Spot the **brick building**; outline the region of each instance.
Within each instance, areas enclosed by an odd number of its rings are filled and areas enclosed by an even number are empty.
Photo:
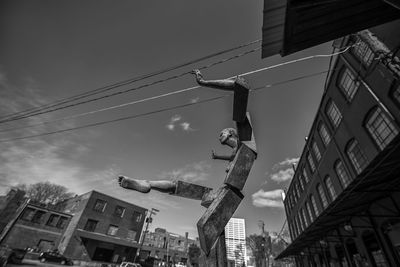
[[[96,191],[92,191],[87,193],[73,198],[63,203],[65,212],[73,216],[70,223],[66,229],[58,248],[66,256],[75,260],[109,262],[118,263],[122,261],[132,261],[137,251],[146,213],[146,209],[101,193]]]
[[[298,266],[400,266],[400,183],[398,179],[400,175],[400,65],[399,55],[400,36],[398,32],[400,22],[396,21],[348,36],[334,43],[344,49],[351,46],[347,52],[340,54],[331,70],[329,81],[323,96],[284,202],[292,242],[277,258],[294,257]]]
[[[141,254],[145,258],[147,255],[161,260],[166,261],[167,257],[173,262],[181,262],[186,263],[188,259],[188,249],[191,244],[199,245],[198,241],[188,238],[188,233],[185,233],[185,236],[180,235],[168,232],[166,229],[160,228],[156,228],[154,232],[150,232],[146,234],[145,239],[143,243],[143,248]]]
[[[27,201],[21,204],[14,214],[14,218],[10,219],[1,236],[1,244],[10,246],[12,248],[16,248],[23,249],[28,247],[33,248],[37,248],[42,251],[52,250],[57,248],[62,238],[62,236],[72,216],[68,214],[43,207],[31,204],[30,205]]]

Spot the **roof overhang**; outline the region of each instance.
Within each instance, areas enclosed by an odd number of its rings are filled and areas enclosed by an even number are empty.
[[[283,56],[320,44],[324,43],[361,30],[382,24],[400,18],[400,10],[391,5],[384,0],[274,0],[264,0],[264,9],[262,35],[262,58],[268,57],[279,53]]]
[[[349,221],[352,217],[356,217],[362,215],[374,201],[387,197],[392,192],[400,192],[400,187],[398,181],[400,174],[400,134],[380,153],[346,189],[321,213],[319,217],[288,246],[276,259],[280,259],[295,255],[300,255],[307,247],[311,246],[322,239],[332,230],[337,229],[340,225]]]

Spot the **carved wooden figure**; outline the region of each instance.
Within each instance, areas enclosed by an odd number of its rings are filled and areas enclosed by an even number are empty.
[[[246,82],[242,78],[238,77],[234,79],[216,80],[205,81],[199,70],[194,70],[198,84],[205,86],[223,90],[234,91],[233,119],[236,123],[236,129],[232,128],[227,128],[221,131],[219,138],[221,144],[226,145],[232,148],[232,153],[229,155],[219,155],[212,151],[212,158],[216,159],[229,161],[227,172],[223,185],[217,190],[179,180],[171,181],[153,181],[134,179],[123,176],[119,176],[118,180],[121,187],[128,189],[135,190],[143,193],[147,193],[152,189],[169,194],[192,199],[201,200],[201,205],[208,208],[198,222],[197,225],[201,249],[203,253],[200,260],[200,266],[225,267],[227,264],[224,228],[236,210],[244,196],[241,192],[246,182],[254,161],[257,156],[257,150],[249,114],[246,112],[249,88]]]

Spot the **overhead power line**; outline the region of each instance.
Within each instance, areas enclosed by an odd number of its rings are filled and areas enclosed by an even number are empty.
[[[103,125],[107,124],[141,117],[163,112],[177,109],[191,106],[208,102],[214,101],[228,97],[232,97],[232,94],[225,94],[223,95],[195,102],[178,105],[153,111],[122,117],[115,119],[98,122],[70,128],[37,134],[7,139],[0,139],[0,143],[10,142],[15,141],[46,136],[77,130],[92,127]],[[323,71],[315,73],[301,76],[294,78],[271,84],[268,84],[251,90],[251,92],[258,91],[265,88],[269,88],[275,86],[303,79],[327,73],[327,71]],[[49,123],[56,121],[50,121],[41,124]],[[61,121],[67,118],[63,118],[57,121]]]
[[[49,110],[26,115],[15,118],[7,119],[9,120],[0,121],[0,123],[4,123],[27,118],[34,116],[56,111],[59,110],[95,101],[113,96],[118,95],[150,86],[170,80],[175,79],[181,77],[190,73],[190,71],[179,74],[146,84],[133,88],[127,89],[122,91],[116,92],[103,96],[83,101],[65,106],[60,107]],[[329,54],[314,55],[301,58],[281,63],[263,68],[245,73],[239,74],[239,76],[245,76],[253,74],[259,72],[287,65],[316,58],[331,57],[345,52],[352,46],[349,46],[343,50],[335,53]],[[239,54],[207,65],[198,69],[203,69],[208,68],[215,65],[223,63],[228,61],[245,55],[256,51],[260,49],[259,47]],[[184,91],[193,90],[198,88],[201,86],[196,86],[191,88],[177,91],[179,93]],[[235,77],[238,75],[227,78],[229,79]],[[164,96],[170,95],[172,93],[168,93]]]
[[[157,71],[142,75],[129,79],[117,82],[112,84],[88,91],[72,96],[60,99],[50,103],[37,107],[35,107],[7,115],[0,118],[2,120],[13,118],[17,118],[25,115],[55,107],[71,102],[101,93],[123,86],[142,80],[149,78],[168,72],[184,67],[188,66],[192,64],[218,56],[223,54],[237,50],[260,42],[262,40],[257,40],[253,41],[231,48],[227,49],[205,56],[196,59],[180,64],[173,66]]]
[[[4,123],[23,119],[52,112],[84,104],[123,94],[140,89],[158,84],[175,79],[179,78],[183,76],[191,73],[191,71],[187,71],[180,74],[171,76],[166,78],[135,87],[112,93],[102,96],[94,98],[63,106],[59,107],[56,107],[52,109],[46,109],[42,111],[38,111],[21,115],[20,116],[8,118],[9,119],[0,120],[0,123]],[[205,69],[216,65],[221,64],[226,62],[246,55],[257,51],[261,49],[261,47],[257,47],[257,48],[232,56],[204,66],[198,69]]]

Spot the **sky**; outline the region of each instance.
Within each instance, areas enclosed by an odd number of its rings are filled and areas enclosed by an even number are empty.
[[[196,223],[205,211],[198,201],[180,198],[155,192],[144,194],[120,188],[115,178],[119,175],[151,180],[179,179],[214,188],[220,187],[223,183],[227,162],[211,160],[211,152],[228,153],[229,149],[221,146],[217,138],[221,130],[232,126],[232,96],[202,104],[202,100],[228,94],[214,89],[202,88],[74,118],[45,124],[41,123],[105,108],[192,87],[197,85],[192,74],[108,98],[16,121],[0,124],[0,194],[4,194],[11,186],[47,181],[65,186],[72,192],[78,194],[96,190],[149,209],[158,209],[150,229],[161,227],[178,234],[189,232],[189,237],[197,237]],[[0,5],[0,111],[2,116],[42,105],[121,81],[160,70],[260,39],[262,35],[263,0],[243,1],[236,0],[218,1],[205,0],[200,2],[177,0],[163,1],[47,0],[2,0]],[[258,156],[243,190],[244,198],[233,217],[245,218],[247,235],[260,232],[259,221],[264,221],[266,230],[279,232],[285,220],[281,193],[289,184],[293,174],[292,164],[296,162],[301,153],[323,92],[324,74],[257,90],[249,95],[248,110],[251,115],[258,152]],[[307,56],[332,53],[331,43],[327,43],[283,58],[278,55],[262,59],[260,50],[202,70],[205,79],[222,79]],[[316,58],[244,76],[252,88],[256,88],[327,70],[330,58]],[[157,81],[217,62],[260,46],[259,43],[110,91],[124,90]],[[98,126],[22,140],[6,141],[10,139],[56,131],[144,113],[148,115]],[[155,113],[155,111],[189,103],[198,104]],[[9,131],[3,131],[33,125],[38,126]]]

